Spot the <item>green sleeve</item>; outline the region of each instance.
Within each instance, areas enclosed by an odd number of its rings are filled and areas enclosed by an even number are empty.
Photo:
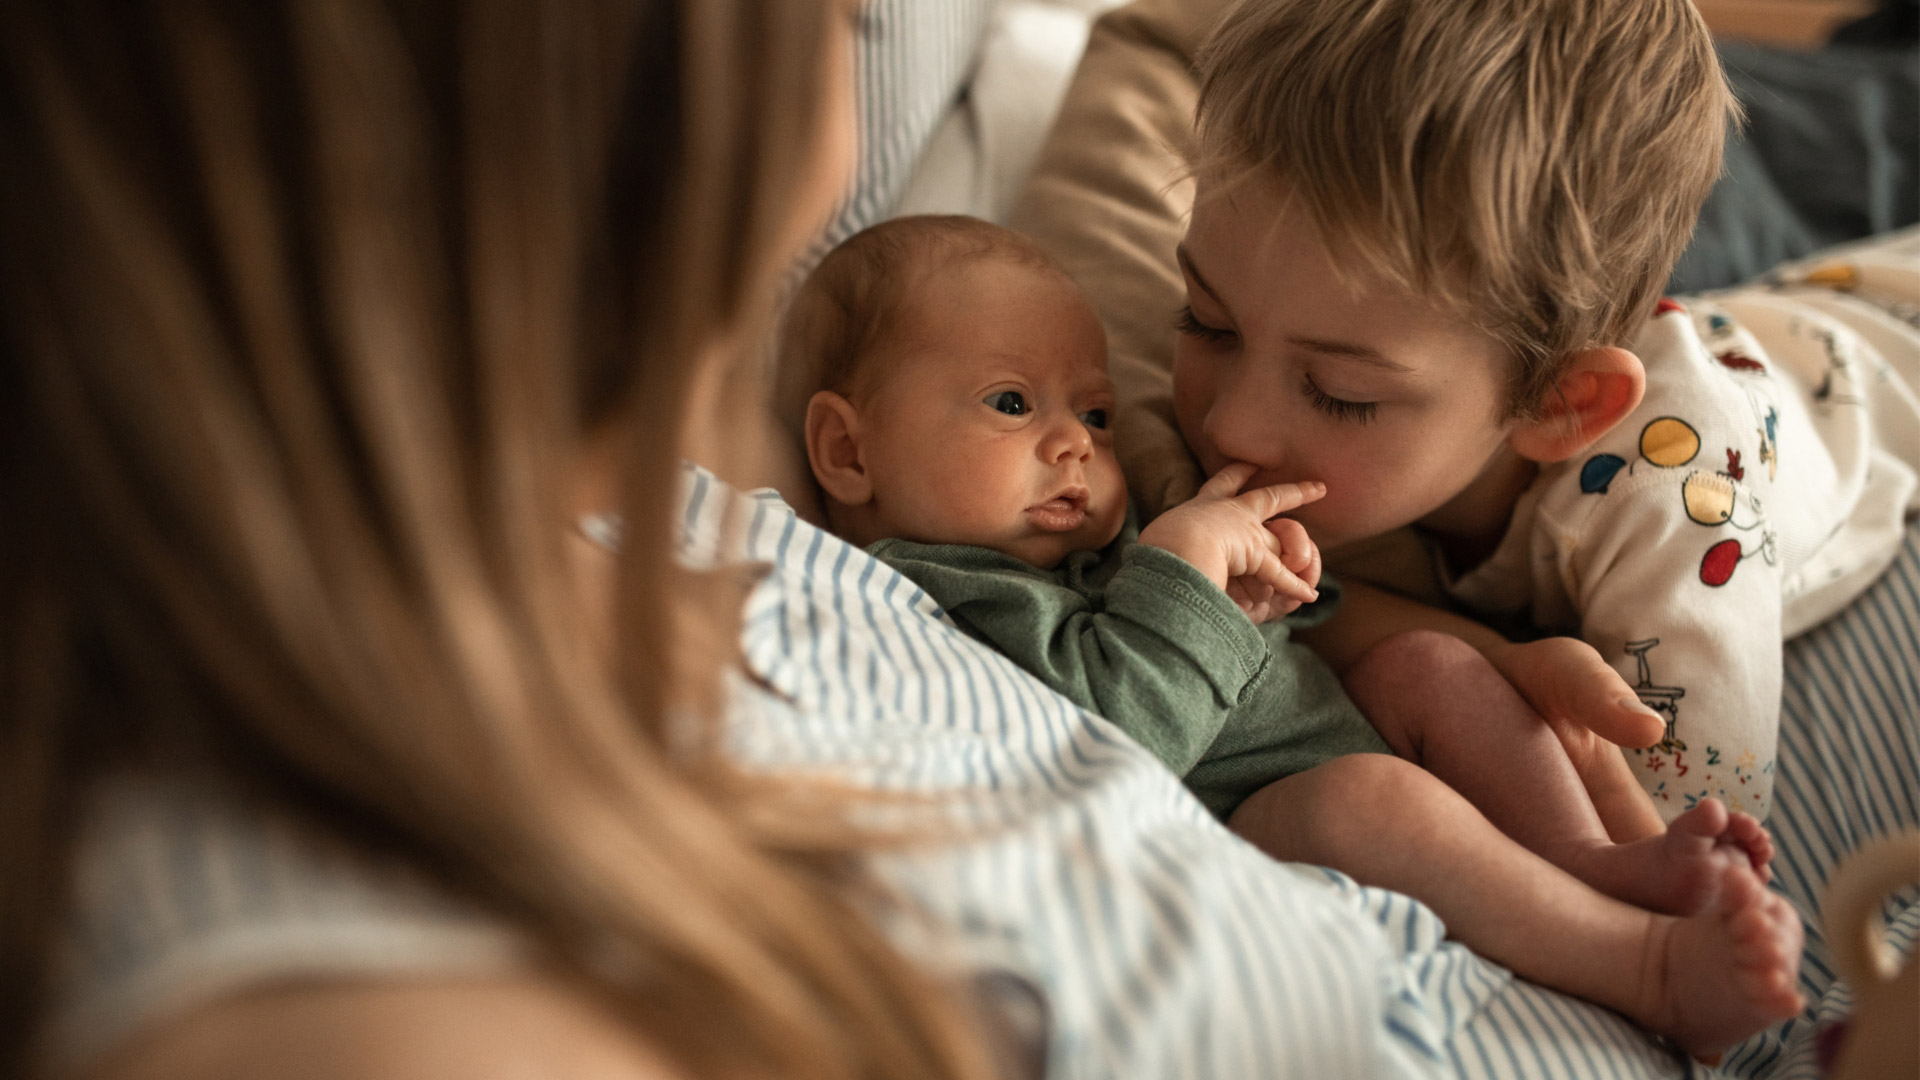
[[[1136,544],[1123,549],[1120,566],[1098,596],[1063,585],[1059,577],[987,549],[883,541],[872,549],[936,600],[963,630],[988,643],[1055,690],[1115,723],[1181,776],[1186,774],[1209,748],[1245,689],[1269,663],[1270,651],[1261,634],[1229,598],[1189,564],[1169,552]]]

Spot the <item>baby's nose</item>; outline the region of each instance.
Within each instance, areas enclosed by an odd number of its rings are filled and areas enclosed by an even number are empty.
[[[1042,446],[1042,455],[1047,461],[1057,463],[1078,458],[1083,460],[1091,456],[1093,445],[1092,438],[1085,425],[1076,418],[1068,418],[1067,421],[1054,424]]]

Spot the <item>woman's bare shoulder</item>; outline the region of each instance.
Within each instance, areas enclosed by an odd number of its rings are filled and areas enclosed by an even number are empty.
[[[185,1080],[213,1076],[291,1080],[407,1080],[423,1076],[458,1076],[475,1080],[528,1080],[557,1076],[596,1080],[677,1080],[682,1075],[585,992],[554,979],[531,976],[486,979],[311,982],[252,991],[219,1002],[135,1036],[87,1072],[84,1080]]]

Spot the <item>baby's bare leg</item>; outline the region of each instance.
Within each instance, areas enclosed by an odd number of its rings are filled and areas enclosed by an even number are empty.
[[[1618,844],[1660,836],[1667,827],[1618,747],[1584,728],[1568,722],[1543,718],[1568,756],[1609,836]]]
[[[1709,1055],[1798,1010],[1801,1004],[1793,988],[1801,939],[1800,923],[1783,899],[1768,895],[1747,867],[1725,862],[1709,905],[1686,919],[1656,914],[1604,896],[1512,841],[1447,785],[1410,762],[1374,753],[1345,757],[1268,786],[1243,803],[1229,823],[1234,830],[1279,859],[1332,866],[1367,884],[1403,891],[1432,906],[1458,940],[1529,979],[1616,1009],[1698,1055]]]
[[[1465,797],[1508,836],[1607,895],[1660,912],[1688,915],[1708,902],[1727,861],[1748,859],[1752,853],[1740,842],[1750,821],[1738,822],[1718,803],[1706,803],[1676,820],[1670,830],[1630,843],[1616,844],[1599,815],[1585,781],[1548,725],[1479,653],[1454,636],[1418,630],[1386,639],[1351,667],[1343,680],[1357,705],[1400,756],[1426,768]]]

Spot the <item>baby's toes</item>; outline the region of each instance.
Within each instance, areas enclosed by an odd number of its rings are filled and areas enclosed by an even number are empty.
[[[1793,972],[1774,967],[1762,968],[1743,968],[1736,969],[1734,976],[1734,991],[1766,1015],[1776,1018],[1782,1018],[1796,1014],[1804,1007],[1804,1001],[1793,985]]]
[[[1774,848],[1770,835],[1757,819],[1743,812],[1735,812],[1730,815],[1723,837],[1724,841],[1738,846],[1744,850],[1752,867],[1764,883],[1771,879],[1770,863],[1774,855]]]
[[[1671,851],[1674,845],[1690,845],[1693,850],[1704,852],[1717,843],[1725,843],[1728,824],[1725,808],[1718,800],[1709,798],[1675,818],[1669,825],[1667,836]]]
[[[1794,1015],[1804,1006],[1804,1000],[1794,987],[1797,972],[1791,963],[1775,957],[1765,963],[1738,965],[1733,972],[1733,990],[1742,998],[1767,1015],[1776,1019]]]
[[[1781,973],[1788,981],[1796,970],[1803,937],[1798,916],[1784,898],[1771,894],[1763,894],[1755,904],[1732,915],[1728,929],[1737,949],[1740,966],[1748,970]]]

